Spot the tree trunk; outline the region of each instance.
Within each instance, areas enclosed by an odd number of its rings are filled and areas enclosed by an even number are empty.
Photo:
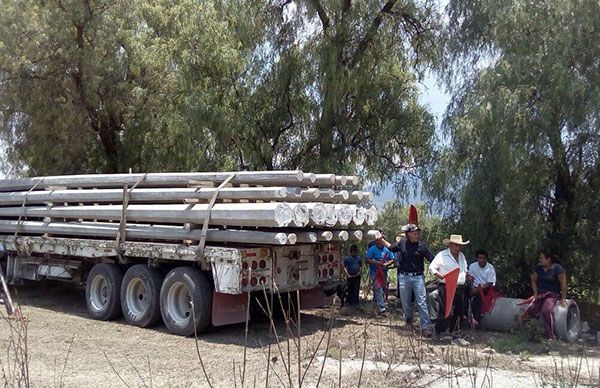
[[[550,211],[549,218],[551,228],[548,238],[548,244],[551,250],[561,258],[566,258],[573,242],[570,237],[577,221],[573,207],[575,202],[575,191],[573,185],[573,180],[571,175],[566,157],[566,151],[561,139],[561,125],[556,125],[553,130],[548,131],[549,144],[552,152],[551,169],[554,180],[554,198],[552,207]]]

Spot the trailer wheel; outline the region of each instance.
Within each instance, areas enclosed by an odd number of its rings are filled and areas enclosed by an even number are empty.
[[[151,268],[146,265],[139,264],[131,267],[126,271],[120,291],[120,300],[124,318],[130,324],[141,327],[147,327],[155,325],[160,319],[160,291],[163,277],[158,270]]]
[[[179,267],[170,271],[165,278],[161,288],[160,297],[160,309],[163,320],[170,333],[185,336],[189,336],[202,332],[208,328],[211,322],[212,310],[212,286],[204,273],[197,269],[190,267]]]
[[[88,312],[93,319],[102,320],[111,320],[117,318],[121,313],[121,306],[119,293],[123,279],[122,271],[116,264],[103,263],[95,265],[89,273],[86,283],[86,301]]]

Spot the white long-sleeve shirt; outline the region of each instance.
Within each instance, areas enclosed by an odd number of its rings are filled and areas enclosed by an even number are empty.
[[[459,253],[458,263],[454,258],[451,253],[449,248],[438,253],[430,264],[429,269],[430,273],[434,275],[437,273],[444,275],[448,273],[456,268],[460,268],[459,273],[457,284],[460,285],[464,285],[466,280],[467,265],[466,258],[462,252]],[[440,282],[445,283],[445,279],[441,279]]]

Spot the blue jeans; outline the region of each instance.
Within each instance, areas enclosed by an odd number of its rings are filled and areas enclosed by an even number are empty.
[[[384,287],[378,287],[375,280],[375,277],[371,277],[372,287],[373,287],[374,299],[380,313],[384,312],[386,311],[385,300],[385,291]]]
[[[420,319],[420,324],[421,328],[427,328],[430,324],[429,316],[426,298],[426,292],[425,283],[423,275],[417,276],[412,276],[399,273],[398,278],[399,291],[403,310],[407,322],[411,322],[413,317],[412,305],[411,301],[413,291],[415,296],[415,301],[418,308]]]

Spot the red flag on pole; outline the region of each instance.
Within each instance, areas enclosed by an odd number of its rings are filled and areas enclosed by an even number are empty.
[[[451,312],[452,308],[453,301],[456,291],[457,283],[460,270],[459,268],[455,268],[455,269],[447,273],[444,277],[446,288],[445,314],[445,318],[448,318]]]
[[[418,216],[417,209],[412,203],[409,208],[409,213],[408,217],[407,224],[413,224],[418,225]]]

